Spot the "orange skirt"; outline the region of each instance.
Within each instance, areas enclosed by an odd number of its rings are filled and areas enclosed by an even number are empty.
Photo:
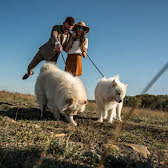
[[[76,76],[82,75],[82,64],[81,55],[77,54],[68,54],[66,61],[65,71],[67,71]]]

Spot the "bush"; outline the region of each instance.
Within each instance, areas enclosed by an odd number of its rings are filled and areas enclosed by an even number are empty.
[[[139,97],[141,101],[138,102],[138,107],[141,108],[150,108],[155,110],[168,111],[168,95],[152,95],[146,94],[144,95],[130,96],[126,96],[124,101],[124,105],[127,106],[135,106],[135,105],[137,101],[138,98],[139,100]]]

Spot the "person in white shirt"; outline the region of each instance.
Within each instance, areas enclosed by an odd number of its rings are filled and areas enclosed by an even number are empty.
[[[75,76],[81,76],[82,74],[82,61],[81,57],[85,58],[86,56],[87,51],[88,47],[88,40],[85,36],[89,31],[89,27],[87,27],[85,23],[81,21],[82,22],[77,22],[79,23],[75,25],[73,29],[73,33],[71,35],[68,45],[66,46],[67,54],[68,54],[67,57],[65,67],[65,71],[69,72]]]

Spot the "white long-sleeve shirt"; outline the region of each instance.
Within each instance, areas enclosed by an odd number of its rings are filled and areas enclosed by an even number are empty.
[[[78,40],[74,41],[73,41],[72,47],[67,51],[67,54],[82,54],[82,52],[80,46],[80,41]],[[85,43],[84,47],[87,48],[88,48],[88,41],[87,37]]]

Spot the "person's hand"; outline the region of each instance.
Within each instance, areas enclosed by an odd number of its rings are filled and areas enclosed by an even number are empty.
[[[82,53],[83,58],[86,58],[86,53]]]
[[[56,49],[57,52],[61,53],[63,48],[62,49],[62,45],[57,45],[55,49]]]
[[[81,50],[82,50],[82,55],[84,59],[86,57],[87,49],[83,46]]]

